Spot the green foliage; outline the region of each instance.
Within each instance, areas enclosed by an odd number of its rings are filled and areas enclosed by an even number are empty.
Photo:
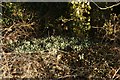
[[[12,25],[14,23],[22,22],[26,22],[31,23],[29,22],[33,19],[33,15],[31,14],[34,14],[29,12],[31,11],[27,11],[26,13],[26,8],[23,8],[23,5],[26,5],[24,3],[20,3],[16,2],[17,3],[11,2],[7,2],[5,3],[6,2],[2,3],[4,7],[3,7],[2,11],[3,9],[2,13],[3,13],[2,17],[4,21],[3,20],[3,25]],[[9,21],[9,19],[12,23],[10,24],[11,23],[7,21]]]
[[[23,74],[27,72],[27,76],[38,77],[41,76],[45,78],[47,76],[51,78],[55,78],[62,77],[59,79],[69,78],[70,80],[73,75],[76,79],[79,76],[81,80],[80,76],[84,76],[88,78],[89,80],[94,79],[113,79],[119,75],[120,57],[120,46],[119,48],[120,42],[120,16],[118,16],[114,14],[110,16],[109,20],[106,20],[106,21],[103,26],[100,27],[95,24],[96,28],[98,26],[97,31],[93,31],[98,34],[96,36],[100,38],[97,38],[100,42],[95,43],[92,38],[91,42],[88,38],[88,32],[91,28],[90,21],[90,12],[91,8],[89,2],[79,2],[71,1],[73,2],[65,3],[10,3],[12,2],[7,3],[3,3],[4,6],[3,11],[3,16],[2,20],[3,24],[3,35],[4,39],[3,40],[4,44],[2,47],[4,52],[7,53],[7,52],[12,54],[4,54],[6,55],[2,58],[8,58],[6,59],[2,59],[2,66],[4,66],[0,69],[6,69],[5,70],[4,74],[8,73],[12,74],[13,70],[18,68],[15,67],[19,64],[23,67],[22,68],[20,67],[21,71],[23,71],[22,75],[19,77],[27,77]],[[93,17],[97,17],[97,19],[95,20],[105,20],[103,14],[105,13],[101,11],[102,12],[98,15],[103,16],[103,18],[101,19],[97,14]],[[115,43],[114,45],[110,43],[109,45],[106,45],[106,42],[108,42],[108,40],[114,41]],[[18,53],[34,53],[32,54],[15,54],[17,55],[15,58],[13,52]],[[37,38],[31,38],[32,36],[36,36],[37,35]],[[112,69],[115,69],[116,73],[115,72],[114,74]],[[94,12],[99,13],[99,11]],[[69,74],[70,76],[66,78]],[[10,68],[14,68],[15,69],[10,69]],[[10,64],[8,63],[12,63],[12,65]],[[14,74],[18,74],[16,73],[14,72]],[[38,37],[39,34],[40,37]],[[30,64],[27,63],[30,62]],[[55,35],[60,35],[58,36]],[[12,67],[9,66],[14,66]]]
[[[102,38],[103,42],[110,44],[112,43],[113,44],[119,45],[118,44],[120,43],[118,43],[120,39],[119,40],[120,35],[119,37],[120,33],[119,34],[120,30],[120,19],[119,15],[117,16],[116,14],[112,14],[111,13],[110,18],[108,21],[107,19],[103,26],[102,31],[98,31],[102,33],[104,29],[105,34],[101,36],[99,36],[103,38],[103,40]]]
[[[119,30],[120,17],[115,14],[111,14],[110,17],[110,19],[105,22],[103,28],[104,26],[104,28],[106,31],[106,35],[109,35],[116,34]]]
[[[50,37],[38,39],[34,39],[27,41],[27,40],[19,42],[20,41],[16,42],[7,43],[8,46],[14,49],[15,52],[20,53],[25,53],[23,52],[27,53],[27,52],[29,53],[42,51],[47,50],[57,49],[58,50],[69,51],[67,52],[72,51],[79,51],[86,47],[89,47],[90,46],[90,42],[86,40],[81,40],[80,38],[70,37],[72,38],[67,37],[63,37],[57,36],[56,37],[52,36]]]
[[[28,14],[24,11],[26,10],[22,8],[21,5],[23,3],[13,3],[9,2],[7,3],[3,3],[4,9],[3,7],[3,11],[2,14],[3,12],[2,19],[2,26],[3,30],[2,31],[2,35],[4,39],[3,38],[3,43],[5,43],[10,40],[15,41],[15,42],[20,39],[23,38],[21,39],[25,39],[29,37],[29,39],[31,35],[34,34],[35,29],[33,25],[36,23],[34,22],[32,22],[26,21],[31,18],[30,14]]]
[[[71,4],[72,4],[71,8],[71,12],[74,12],[72,13],[71,14],[71,18],[73,19],[73,23],[72,27],[73,25],[73,30],[76,34],[77,35],[81,37],[81,38],[84,37],[88,36],[87,31],[88,30],[91,28],[90,23],[90,9],[91,11],[90,3],[88,2],[80,2],[72,1]]]
[[[77,3],[73,1],[69,3],[10,3],[12,2],[7,3],[3,3],[3,5],[6,7],[2,9],[4,14],[3,17],[3,24],[5,27],[9,27],[11,25],[16,24],[20,22],[24,22],[28,24],[35,22],[36,24],[37,25],[33,28],[36,30],[37,34],[39,33],[43,34],[42,36],[47,33],[48,35],[50,34],[58,34],[60,35],[62,31],[65,35],[67,30],[68,31],[68,35],[71,34],[75,35],[74,34],[78,36],[84,36],[85,32],[87,35],[86,31],[90,29],[90,15],[89,17],[90,11],[90,6],[89,2],[83,3],[85,2],[79,2]],[[55,29],[55,32],[53,32],[53,29]],[[52,30],[48,29],[51,28],[52,28]],[[46,30],[47,29],[49,30]],[[49,31],[49,34],[48,33]]]

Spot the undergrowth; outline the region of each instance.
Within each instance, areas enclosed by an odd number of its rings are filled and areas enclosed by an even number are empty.
[[[10,41],[6,44],[8,46],[6,47],[12,48],[9,50],[12,50],[17,53],[30,53],[43,51],[48,50],[56,49],[65,51],[70,52],[68,51],[72,51],[76,52],[74,51],[79,51],[83,49],[85,47],[89,47],[90,45],[90,40],[89,42],[86,38],[86,40],[81,40],[80,38],[70,37],[72,38],[67,37],[55,36],[51,36],[51,37],[36,39],[36,38],[29,40],[20,41],[14,42],[12,40]]]

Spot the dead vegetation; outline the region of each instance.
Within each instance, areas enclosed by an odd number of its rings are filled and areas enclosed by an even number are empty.
[[[93,80],[99,79],[110,80],[110,79],[119,80],[120,78],[120,48],[118,47],[111,47],[105,46],[99,45],[101,46],[97,46],[91,47],[81,51],[82,52],[67,52],[55,49],[53,50],[40,52],[32,53],[19,53],[21,54],[13,53],[3,53],[1,54],[0,65],[1,66],[0,71],[0,75],[2,79],[9,78],[16,79],[20,78],[21,79],[31,79],[29,78],[48,80],[52,79],[63,80],[74,80],[72,79],[79,80],[86,80],[84,79]],[[81,54],[85,54],[82,56],[81,56]],[[84,57],[82,58],[80,57]]]

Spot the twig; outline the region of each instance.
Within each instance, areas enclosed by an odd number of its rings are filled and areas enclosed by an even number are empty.
[[[69,52],[61,50],[57,50],[64,53],[69,53]]]
[[[120,69],[120,66],[115,72],[113,76],[112,77],[113,80]]]
[[[120,5],[120,2],[111,6],[103,8],[101,7],[92,0],[91,1],[101,10],[106,10],[114,7]]]
[[[72,77],[77,77],[79,75],[67,75],[57,78],[60,79]]]
[[[0,3],[0,7],[2,7],[7,8],[3,5],[2,4],[2,3]]]

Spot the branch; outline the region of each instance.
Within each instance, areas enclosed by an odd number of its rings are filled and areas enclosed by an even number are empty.
[[[120,69],[120,66],[115,72],[113,76],[112,77],[113,80]]]
[[[92,0],[91,0],[100,10],[104,10],[112,8],[116,6],[120,5],[120,2],[111,6],[103,8],[101,7]]]
[[[3,5],[2,4],[2,3],[0,3],[0,7],[2,7],[7,8]]]

